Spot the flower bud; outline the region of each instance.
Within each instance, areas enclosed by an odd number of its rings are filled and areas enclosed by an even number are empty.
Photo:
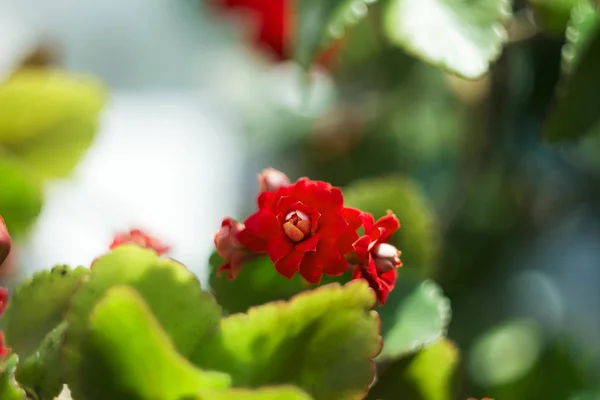
[[[283,173],[279,171],[272,168],[269,168],[262,171],[262,173],[258,175],[259,187],[259,192],[275,192],[281,187],[285,186],[290,185],[290,181],[288,177]]]
[[[112,250],[117,247],[124,244],[134,244],[145,248],[152,249],[159,255],[163,255],[169,251],[170,247],[164,244],[158,239],[139,229],[132,229],[128,232],[119,234],[114,237],[113,241],[109,247]]]
[[[11,246],[11,239],[7,227],[1,215],[0,218],[0,267],[8,256],[10,252]]]
[[[377,271],[381,273],[390,271],[402,265],[400,259],[401,252],[395,247],[387,243],[380,243],[375,246],[372,250],[373,259],[377,268]]]
[[[225,218],[222,222],[220,230],[214,235],[214,243],[218,254],[225,260],[230,260],[234,253],[242,247],[241,243],[237,239],[237,235],[245,228],[243,224],[231,218]]]

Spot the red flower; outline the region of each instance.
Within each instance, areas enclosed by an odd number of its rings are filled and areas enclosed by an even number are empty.
[[[0,316],[2,316],[6,308],[9,296],[8,290],[0,287]],[[0,330],[0,359],[4,357],[10,353],[10,349],[5,346],[3,333]]]
[[[3,218],[0,215],[0,266],[1,266],[10,253],[11,245],[11,239],[7,228]]]
[[[254,31],[252,39],[256,46],[269,52],[279,61],[284,61],[291,58],[290,49],[295,31],[295,17],[293,9],[293,0],[213,0],[218,7],[224,10],[236,12],[248,18],[253,25]],[[317,56],[316,62],[324,66],[329,65],[341,47],[342,41],[338,41]]]
[[[383,306],[389,293],[394,288],[397,277],[397,268],[401,266],[400,253],[395,247],[387,243],[394,232],[400,227],[400,223],[395,215],[388,211],[388,215],[381,218],[375,223],[372,215],[364,212],[361,216],[362,223],[365,231],[365,235],[359,238],[353,245],[355,251],[352,257],[357,265],[353,275],[353,279],[365,279],[375,291],[378,299]]]
[[[225,260],[226,263],[217,269],[218,274],[227,271],[229,279],[234,279],[238,274],[246,262],[257,256],[243,246],[238,239],[239,234],[245,229],[244,225],[230,218],[225,218],[222,222],[220,230],[214,235],[214,241],[217,253]]]
[[[112,250],[117,247],[124,244],[135,244],[147,248],[152,249],[160,255],[164,254],[170,250],[170,246],[167,246],[157,239],[146,233],[138,229],[131,229],[128,233],[124,233],[118,234],[114,237],[113,241],[109,247],[111,251]]]
[[[344,256],[353,250],[352,245],[358,237],[356,230],[360,225],[360,211],[343,207],[343,196],[341,190],[325,182],[311,180],[303,177],[294,184],[281,187],[274,192],[264,192],[259,195],[258,202],[259,210],[244,221],[245,229],[239,233],[238,239],[243,246],[257,253],[267,253],[275,265],[276,271],[289,279],[298,271],[310,283],[316,284],[320,282],[322,274],[338,276],[347,270],[347,263]]]

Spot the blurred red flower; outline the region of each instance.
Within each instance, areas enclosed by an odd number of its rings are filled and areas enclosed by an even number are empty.
[[[0,267],[8,256],[10,252],[11,246],[11,239],[7,228],[4,220],[0,214]]]
[[[258,198],[259,210],[244,221],[245,229],[240,232],[237,238],[243,246],[256,253],[267,253],[275,265],[276,270],[283,276],[290,278],[298,271],[307,282],[315,284],[319,283],[323,274],[335,276],[340,275],[347,270],[347,263],[344,256],[353,250],[352,245],[358,238],[356,230],[360,225],[360,211],[343,207],[343,195],[339,188],[332,187],[329,183],[302,178],[293,184],[281,187],[273,192],[262,192]]]
[[[403,265],[400,260],[401,252],[388,242],[393,233],[400,227],[400,223],[396,216],[389,211],[387,215],[381,218],[375,223],[372,214],[366,213],[362,213],[360,218],[365,231],[365,235],[359,238],[353,245],[354,253],[349,256],[353,263],[357,264],[353,274],[353,279],[365,279],[375,291],[378,299],[382,305],[385,303],[390,291],[394,288],[397,277],[397,268]]]
[[[117,247],[124,244],[135,244],[139,246],[154,250],[160,255],[167,253],[171,248],[154,237],[146,233],[139,229],[133,229],[128,232],[118,234],[114,237],[113,241],[109,247],[112,250]]]
[[[258,48],[267,51],[278,61],[284,61],[292,58],[291,49],[293,42],[295,26],[295,17],[292,0],[213,0],[218,8],[229,13],[235,13],[241,16],[245,16],[250,23],[253,30],[253,35],[251,39]],[[342,44],[341,39],[317,55],[316,62],[324,66],[330,66]]]
[[[239,235],[245,228],[243,224],[231,218],[225,218],[222,222],[220,230],[215,234],[214,239],[216,250],[220,257],[224,259],[225,264],[219,267],[217,273],[227,272],[229,279],[234,279],[239,273],[246,262],[257,256],[242,245],[238,238]]]
[[[7,289],[0,287],[0,317],[2,316],[6,308],[8,301],[9,297],[9,293]],[[10,353],[10,349],[5,346],[4,337],[3,333],[0,330],[0,359],[4,357]]]

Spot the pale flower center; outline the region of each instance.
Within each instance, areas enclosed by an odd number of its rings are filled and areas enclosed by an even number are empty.
[[[294,242],[299,242],[305,239],[311,235],[311,224],[310,217],[306,214],[298,210],[287,213],[285,219],[286,219],[283,225],[283,229],[287,236]]]

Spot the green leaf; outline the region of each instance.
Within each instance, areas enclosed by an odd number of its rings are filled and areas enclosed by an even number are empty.
[[[432,275],[438,260],[440,243],[440,238],[437,227],[437,217],[422,191],[412,180],[399,176],[391,176],[382,178],[355,181],[348,187],[344,189],[345,204],[372,213],[376,219],[385,215],[388,210],[392,210],[397,216],[401,223],[401,227],[393,236],[390,242],[402,251],[403,273],[419,277],[427,277]]]
[[[507,34],[503,26],[503,22],[510,12],[510,2],[506,0],[389,0],[385,15],[385,28],[389,39],[409,53],[423,61],[442,68],[465,78],[474,79],[481,77],[489,70],[490,64],[498,58],[502,50]]]
[[[290,281],[277,273],[271,260],[267,257],[263,257],[248,262],[237,277],[231,281],[225,274],[218,276],[217,271],[218,267],[223,264],[223,260],[219,257],[217,253],[213,253],[210,262],[211,268],[209,282],[217,301],[223,308],[231,313],[244,312],[250,307],[277,300],[287,300],[294,295],[309,287],[297,273]]]
[[[0,214],[4,219],[11,235],[16,236],[24,234],[40,213],[42,208],[42,191],[38,181],[28,173],[28,171],[11,157],[7,157],[2,153],[0,145]]]
[[[95,306],[90,314],[82,344],[82,361],[76,373],[76,381],[67,382],[75,399],[98,400],[155,400],[177,400],[182,397],[196,393],[201,389],[217,389],[229,387],[231,379],[224,373],[199,371],[177,352],[171,341],[156,319],[152,315],[152,311],[137,292],[129,286],[116,286],[105,292],[105,296]]]
[[[37,351],[38,347],[45,337],[59,325],[63,320],[67,311],[71,298],[78,284],[83,277],[89,274],[89,270],[83,267],[78,267],[72,270],[67,266],[57,266],[50,270],[40,271],[34,274],[32,278],[22,283],[15,291],[13,296],[9,302],[3,318],[3,330],[5,334],[7,345],[15,351],[24,360]]]
[[[459,353],[454,344],[445,338],[423,349],[415,355],[398,360],[389,365],[378,378],[376,383],[369,393],[368,399],[375,399],[388,400],[403,398],[414,400],[451,400],[457,398],[456,387],[457,369],[459,362]]]
[[[19,387],[14,377],[15,370],[18,363],[18,356],[14,354],[5,361],[0,361],[0,399],[5,400],[26,400],[26,394],[24,390]]]
[[[310,396],[298,388],[281,386],[282,387],[262,388],[254,390],[231,388],[233,389],[217,390],[203,390],[198,394],[182,400],[311,400]]]
[[[68,375],[74,375],[81,365],[80,348],[87,327],[89,315],[97,301],[114,285],[129,285],[135,288],[146,302],[161,325],[170,337],[178,351],[184,356],[188,355],[198,344],[206,334],[218,326],[221,315],[220,309],[210,294],[202,291],[198,278],[182,264],[167,258],[161,258],[152,250],[133,245],[123,245],[98,259],[93,263],[89,277],[79,288],[73,297],[67,318],[68,326],[65,343],[65,358]]]
[[[300,387],[317,400],[335,400],[358,399],[363,398],[373,378],[374,368],[372,360],[379,352],[381,347],[378,316],[371,310],[375,303],[374,293],[364,281],[354,281],[342,287],[338,284],[323,286],[315,290],[301,293],[288,302],[276,302],[250,309],[247,314],[236,314],[222,320],[220,330],[204,340],[191,357],[193,362],[203,368],[228,372],[232,377],[234,386],[239,386],[255,388],[265,385],[290,384]]]
[[[393,359],[414,352],[445,335],[447,327],[451,318],[451,312],[449,300],[445,297],[437,284],[429,280],[417,283],[403,277],[401,268],[395,289],[391,292],[385,305],[380,310],[382,335],[384,339],[384,346],[380,356],[381,359]]]
[[[545,123],[543,134],[548,141],[575,139],[591,131],[600,122],[600,76],[598,72],[600,68],[600,15],[594,8],[589,0],[580,0],[574,8],[572,14],[567,31],[567,42],[563,49],[563,64],[564,76],[557,89],[555,102]]]
[[[97,120],[105,99],[105,94],[98,82],[89,78],[73,77],[59,71],[40,69],[24,69],[18,71],[8,80],[0,84],[0,148],[17,157],[32,167],[43,178],[63,177],[69,173],[92,142],[96,129]]]
[[[66,325],[67,324],[63,323],[45,337],[36,352],[20,363],[19,367],[16,374],[17,381],[31,392],[36,394],[38,399],[52,399],[61,393],[65,379],[62,356],[62,347]]]
[[[309,68],[316,54],[332,41],[343,37],[347,27],[355,24],[368,13],[367,4],[378,0],[296,0],[297,27],[298,26],[294,51],[295,58],[303,67]]]
[[[570,18],[571,12],[578,0],[529,0],[529,2],[534,11],[538,21],[538,25],[541,25],[545,30],[560,36],[564,35],[566,29]]]

